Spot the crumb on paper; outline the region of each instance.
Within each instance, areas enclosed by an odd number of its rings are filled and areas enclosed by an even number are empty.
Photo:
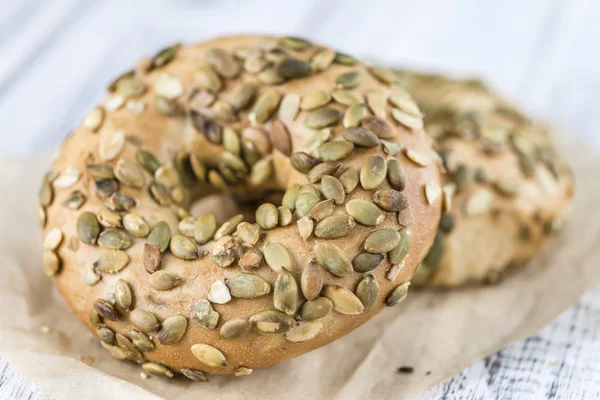
[[[403,374],[410,374],[414,372],[414,368],[410,366],[402,366],[397,369],[397,372]]]
[[[145,380],[148,379],[149,379],[149,377],[148,373],[144,372],[140,372],[140,377]]]
[[[431,373],[431,371],[427,371],[426,374],[426,375],[430,375]]]
[[[40,329],[41,332],[45,334],[50,332],[50,328],[47,326],[41,326]]]

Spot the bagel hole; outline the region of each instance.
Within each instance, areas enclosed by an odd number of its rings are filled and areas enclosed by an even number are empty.
[[[278,207],[281,203],[284,192],[271,192],[259,199],[255,199],[243,198],[239,196],[234,196],[224,193],[217,193],[204,196],[192,203],[189,211],[191,215],[197,217],[210,212],[214,214],[219,224],[221,224],[236,215],[242,213],[244,216],[244,220],[251,223],[255,223],[255,211],[262,203],[271,203]]]

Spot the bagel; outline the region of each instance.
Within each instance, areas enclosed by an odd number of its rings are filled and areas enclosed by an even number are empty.
[[[388,69],[368,65],[331,49],[293,37],[240,36],[220,38],[191,46],[174,45],[143,61],[109,85],[109,96],[66,138],[42,183],[38,215],[44,237],[44,268],[76,316],[88,327],[114,357],[138,362],[146,372],[169,377],[178,372],[194,380],[206,380],[206,373],[243,375],[321,347],[360,326],[388,305],[395,305],[405,298],[412,275],[433,242],[441,213],[440,176],[441,162],[422,126],[421,113],[411,97],[396,84],[396,76]],[[244,205],[255,204],[254,221],[238,214],[226,221],[217,221],[214,214],[190,215],[194,201],[215,193],[224,193]]]
[[[426,129],[431,136],[448,172],[444,177],[443,190],[452,201],[445,205],[436,239],[414,282],[434,286],[454,286],[472,282],[496,283],[507,271],[524,264],[537,253],[550,238],[561,230],[569,214],[574,195],[574,185],[572,172],[553,144],[547,127],[529,118],[478,80],[455,80],[441,76],[398,71],[399,78],[424,110]]]

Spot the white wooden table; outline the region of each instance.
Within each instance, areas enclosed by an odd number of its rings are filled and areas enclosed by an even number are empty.
[[[510,98],[517,99],[533,113],[576,132],[591,144],[600,147],[600,113],[597,99],[600,92],[600,2],[596,0],[391,0],[387,1],[313,0],[294,1],[154,0],[3,0],[0,5],[0,154],[21,154],[53,147],[102,96],[107,82],[132,64],[142,54],[150,54],[164,45],[177,41],[195,41],[222,34],[257,32],[295,34],[327,43],[340,50],[389,64],[483,76]],[[536,335],[481,361],[425,394],[424,399],[581,399],[600,398],[600,287],[583,296],[581,301]],[[0,360],[0,399],[42,399],[46,397]]]

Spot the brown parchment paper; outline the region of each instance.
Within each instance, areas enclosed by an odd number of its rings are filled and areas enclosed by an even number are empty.
[[[574,212],[566,230],[527,268],[513,274],[496,286],[473,287],[455,291],[412,291],[403,305],[386,310],[359,329],[325,347],[267,370],[259,371],[242,378],[215,376],[207,383],[195,383],[182,379],[166,380],[155,376],[143,381],[138,366],[112,359],[74,316],[42,271],[41,262],[42,248],[40,234],[35,222],[35,209],[38,183],[51,158],[47,156],[0,160],[0,357],[7,361],[48,396],[58,399],[222,399],[399,399],[414,397],[487,355],[534,333],[578,300],[583,292],[600,281],[600,161],[599,152],[562,134],[558,139],[562,143],[575,170],[577,190]],[[412,366],[415,373],[399,375],[396,371],[399,366]],[[42,333],[42,326],[50,327],[50,332]]]

